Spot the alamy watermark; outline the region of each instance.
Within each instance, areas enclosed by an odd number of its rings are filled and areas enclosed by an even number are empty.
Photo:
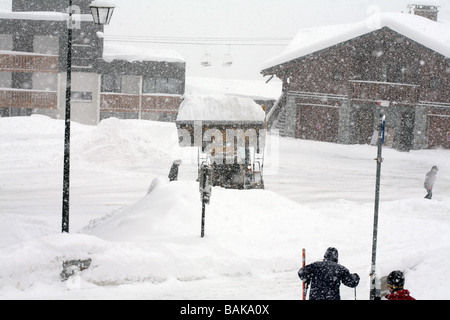
[[[263,161],[265,175],[273,175],[277,173],[279,168],[280,142],[278,129],[272,129],[270,132],[265,128],[250,127],[246,128],[238,128],[207,125],[201,121],[194,121],[193,125],[188,128],[178,128],[178,133],[179,145],[182,149],[190,147],[194,147],[198,148],[199,152],[211,162],[218,164],[231,164],[235,163],[236,159],[244,159],[245,156],[256,157]],[[193,163],[199,161],[197,156],[191,153],[190,162]],[[248,151],[248,155],[244,153]]]

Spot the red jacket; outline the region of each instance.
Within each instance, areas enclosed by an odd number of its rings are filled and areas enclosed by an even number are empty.
[[[416,299],[410,296],[410,292],[408,290],[404,289],[402,290],[394,291],[393,293],[386,295],[386,299],[389,300],[416,300]]]

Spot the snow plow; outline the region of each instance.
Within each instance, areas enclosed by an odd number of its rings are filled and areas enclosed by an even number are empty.
[[[265,120],[265,111],[251,99],[225,96],[227,97],[193,97],[185,99],[180,107],[180,111],[176,123],[180,147],[198,147],[198,167],[199,173],[202,165],[207,164],[212,168],[212,185],[226,188],[239,189],[264,188],[263,170],[264,166],[264,147],[266,135]]]

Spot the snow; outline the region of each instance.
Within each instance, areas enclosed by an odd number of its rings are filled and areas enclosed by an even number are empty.
[[[0,54],[3,55],[27,55],[40,56],[44,56],[57,57],[57,55],[46,54],[31,52],[12,51],[4,50],[0,50]]]
[[[185,95],[228,95],[252,98],[255,100],[276,100],[280,97],[282,90],[282,82],[274,79],[268,83],[264,81],[258,80],[225,79],[224,79],[188,76],[186,78],[186,82]]]
[[[175,124],[140,120],[105,119],[97,126],[87,126],[72,122],[71,138],[70,233],[61,233],[61,210],[64,121],[33,114],[29,117],[0,118],[0,299],[99,299],[214,300],[219,299],[300,300],[301,285],[296,272],[301,266],[301,250],[306,247],[307,263],[322,259],[325,250],[332,245],[339,249],[341,263],[362,277],[356,293],[359,300],[369,300],[369,277],[371,258],[376,165],[376,147],[367,145],[342,145],[279,137],[273,133],[267,137],[274,147],[266,156],[265,190],[233,190],[213,187],[210,205],[206,205],[205,238],[200,238],[201,206],[197,181],[197,149],[179,147]],[[383,148],[377,259],[377,273],[383,277],[395,268],[405,271],[406,287],[416,299],[426,300],[450,298],[448,270],[450,266],[450,185],[450,150],[419,150],[406,153]],[[92,258],[91,266],[81,272],[77,281],[61,281],[62,262],[67,260]],[[423,178],[433,164],[439,167],[433,200],[424,199]],[[169,182],[167,176],[173,159],[182,159],[178,181]],[[354,300],[354,290],[341,285],[342,299]]]
[[[108,0],[95,0],[90,3],[90,6],[97,7],[116,7],[116,3],[114,1]]]
[[[167,49],[151,49],[145,48],[129,45],[118,44],[116,43],[104,42],[103,59],[108,62],[115,60],[123,60],[131,62],[138,61],[154,61],[175,62],[179,62],[184,63],[185,61],[183,57],[180,54],[173,50]]]
[[[180,106],[179,112],[177,117],[177,121],[193,121],[197,120],[208,121],[259,121],[263,122],[265,118],[265,113],[261,106],[249,98],[244,98],[233,96],[219,95],[221,96],[201,95],[187,95],[184,99]]]
[[[18,12],[4,11],[0,10],[0,19],[7,19],[30,20],[34,20],[57,21],[67,21],[69,16],[67,13],[55,12],[47,12],[43,11],[37,12]],[[72,14],[74,21],[93,21],[92,14]]]
[[[386,12],[379,12],[362,21],[339,25],[329,25],[320,27],[310,28],[300,30],[291,42],[281,54],[265,62],[261,68],[263,70],[307,55],[380,29],[387,27],[447,57],[450,57],[450,23],[446,21],[440,21],[436,22],[413,14]]]
[[[419,1],[414,2],[410,5],[416,5],[427,6],[425,5],[432,6],[440,6],[442,5],[441,1],[437,0],[421,0]]]

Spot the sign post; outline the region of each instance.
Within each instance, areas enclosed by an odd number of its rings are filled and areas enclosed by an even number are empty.
[[[206,164],[202,164],[200,174],[199,185],[199,189],[201,197],[202,204],[202,208],[201,231],[201,237],[203,238],[204,236],[205,220],[205,205],[210,203],[210,199],[212,188],[211,189],[212,183],[212,168]]]

